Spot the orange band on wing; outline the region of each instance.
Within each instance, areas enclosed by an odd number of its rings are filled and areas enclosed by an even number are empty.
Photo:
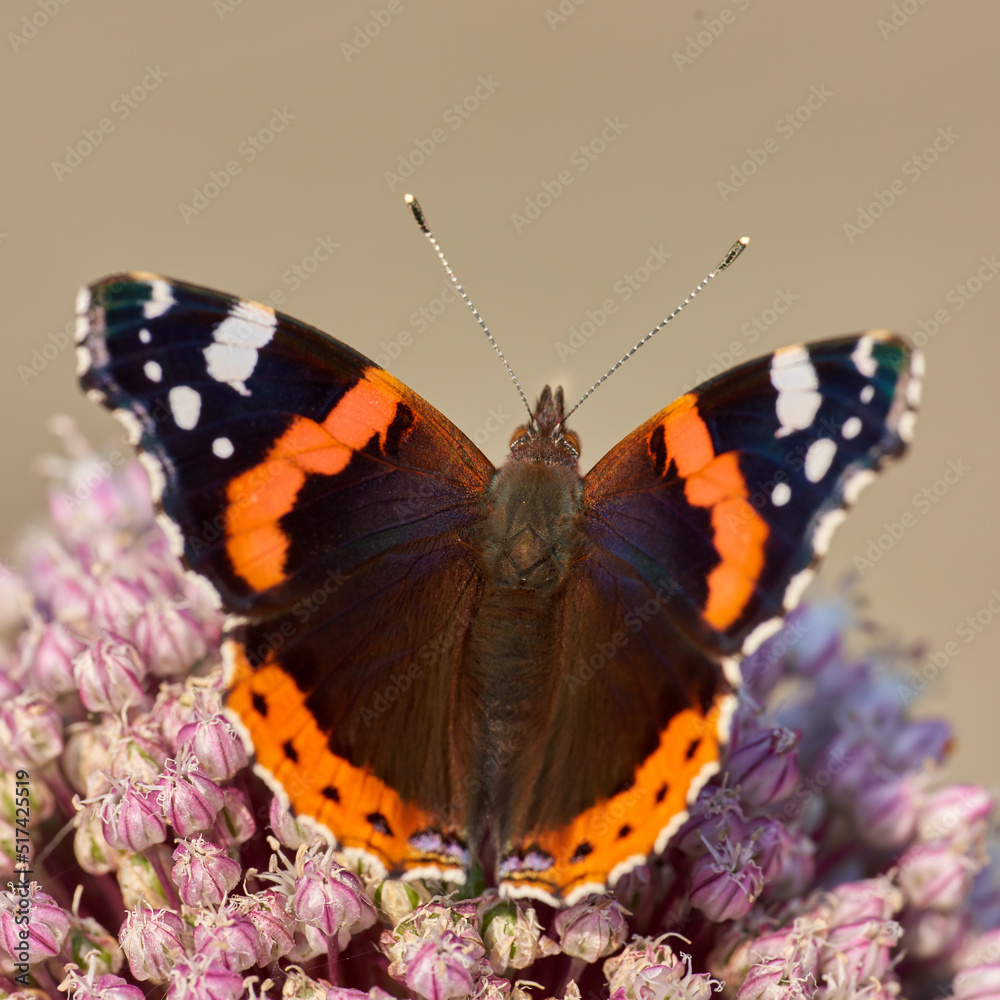
[[[692,506],[710,509],[712,514],[713,542],[720,560],[708,576],[708,594],[703,613],[710,625],[720,630],[727,628],[737,620],[749,601],[764,565],[764,547],[770,533],[767,524],[748,500],[747,484],[740,470],[737,453],[731,452],[716,456],[708,429],[697,410],[697,399],[692,393],[679,399],[669,410],[663,422],[666,450],[681,477],[685,480],[685,497]]]
[[[444,858],[413,848],[408,839],[419,831],[442,828],[441,819],[408,803],[368,769],[357,767],[330,751],[328,736],[320,729],[293,677],[271,658],[255,671],[239,643],[230,643],[233,667],[226,709],[236,717],[252,738],[258,764],[283,788],[295,813],[313,818],[334,834],[341,848],[356,848],[374,856],[392,873],[427,865],[454,866],[454,859]]]
[[[374,434],[384,437],[395,417],[400,397],[393,389],[391,377],[379,378],[386,373],[369,368],[362,379],[345,393],[321,423],[302,417],[297,418],[272,446],[265,460],[234,479],[228,487],[226,517],[227,550],[235,573],[259,592],[283,582],[288,540],[279,523],[280,519],[293,509],[298,493],[310,473],[335,475],[345,469],[353,454],[368,443]]]
[[[524,838],[523,848],[536,846],[554,859],[552,867],[536,873],[519,872],[508,880],[515,889],[536,888],[555,898],[567,898],[579,887],[606,883],[609,874],[624,863],[641,858],[666,846],[666,841],[684,819],[693,785],[697,787],[715,771],[720,751],[720,723],[732,697],[721,695],[706,715],[691,707],[675,715],[661,735],[657,749],[638,767],[632,787],[591,807],[566,827]]]

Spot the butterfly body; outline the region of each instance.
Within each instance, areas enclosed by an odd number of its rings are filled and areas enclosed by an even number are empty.
[[[227,611],[228,712],[255,751],[258,770],[300,815],[332,834],[346,854],[391,874],[459,879],[476,863],[507,892],[564,904],[606,886],[669,842],[699,789],[719,769],[738,682],[738,659],[774,630],[800,596],[845,509],[876,470],[905,449],[919,392],[920,358],[902,338],[879,331],[781,350],[712,380],[661,410],[581,476],[579,439],[563,425],[563,394],[546,389],[499,470],[446,418],[387,372],[332,337],[255,303],[153,275],[136,273],[108,278],[80,294],[78,338],[80,377],[89,394],[121,416],[146,462],[167,529],[188,566],[211,583]]]

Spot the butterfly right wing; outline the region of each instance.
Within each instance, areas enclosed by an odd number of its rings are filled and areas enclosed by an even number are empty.
[[[295,810],[327,827],[345,847],[371,855],[389,871],[432,869],[459,873],[464,865],[464,788],[450,730],[452,690],[481,583],[478,564],[462,533],[479,517],[481,492],[495,470],[474,444],[432,407],[382,369],[337,340],[264,306],[154,275],[128,274],[105,279],[82,293],[78,311],[81,380],[90,395],[121,417],[141,451],[170,529],[188,565],[211,582],[230,615],[227,646],[230,689],[227,708],[252,738],[259,768],[282,788]]]
[[[688,804],[719,765],[738,680],[738,658],[776,630],[784,613],[794,607],[843,514],[878,470],[903,452],[912,432],[922,373],[922,358],[904,339],[881,330],[785,349],[720,375],[665,408],[618,444],[585,476],[581,551],[568,576],[558,611],[559,687],[551,715],[542,786],[524,791],[524,827],[513,831],[503,866],[505,892],[571,902],[614,881],[651,853],[661,852],[687,815]]]

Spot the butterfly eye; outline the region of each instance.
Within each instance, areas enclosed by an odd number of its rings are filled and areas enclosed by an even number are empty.
[[[510,441],[510,447],[512,448],[528,440],[531,435],[529,426],[525,425],[522,425],[515,430]]]
[[[580,454],[581,448],[579,437],[573,431],[563,431],[563,444],[575,453],[578,458]]]

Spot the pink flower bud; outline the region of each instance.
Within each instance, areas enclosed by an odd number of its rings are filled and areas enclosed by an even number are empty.
[[[964,851],[969,851],[984,833],[993,805],[993,798],[984,788],[968,785],[951,785],[940,789],[929,796],[921,808],[917,828],[917,836],[922,842],[946,841]]]
[[[58,621],[45,623],[36,622],[29,631],[23,634],[19,644],[20,674],[30,677],[33,689],[53,698],[75,690],[72,660],[85,648],[84,643]]]
[[[901,892],[885,878],[875,878],[843,883],[825,897],[823,904],[818,909],[817,916],[826,920],[832,926],[854,923],[868,919],[886,921],[902,907],[904,900]]]
[[[110,574],[99,579],[92,599],[90,619],[102,630],[126,637],[132,637],[135,622],[150,599],[150,594],[145,588],[132,581],[116,575]]]
[[[299,824],[286,802],[282,801],[282,797],[276,795],[271,797],[269,808],[268,825],[281,844],[293,850],[297,850],[300,846],[308,840],[308,835]]]
[[[805,984],[797,981],[788,974],[788,961],[782,958],[771,958],[752,966],[747,973],[736,994],[736,1000],[805,1000],[812,997],[814,993],[805,991]]]
[[[146,717],[146,722],[150,729],[161,734],[162,743],[176,753],[178,733],[193,717],[192,698],[183,685],[161,680],[154,705]]]
[[[971,885],[977,866],[969,857],[946,844],[941,843],[932,845],[915,845],[904,853],[898,863],[900,872],[898,881],[909,905],[919,909],[932,909],[944,912],[953,911],[960,906]]]
[[[611,896],[589,898],[556,914],[552,926],[564,954],[592,963],[617,951],[628,935],[626,912],[619,902]]]
[[[944,719],[930,718],[906,720],[893,736],[891,742],[885,749],[886,762],[891,768],[899,770],[919,770],[928,762],[939,764],[943,762],[951,747],[954,739],[950,725]]]
[[[158,803],[167,821],[181,838],[186,838],[199,831],[211,827],[224,804],[224,799],[221,789],[209,777],[193,758],[187,757],[174,761],[168,760],[157,784]]]
[[[77,966],[71,963],[66,967],[66,976],[58,989],[67,991],[67,996],[74,1000],[145,1000],[145,995],[139,987],[129,984],[120,977],[112,974],[96,975],[93,965],[86,975],[81,975]]]
[[[211,839],[227,848],[237,847],[253,837],[257,829],[253,811],[245,793],[240,789],[225,785],[222,789],[224,804],[211,830]]]
[[[73,663],[74,677],[83,704],[89,711],[118,713],[129,707],[141,706],[146,701],[142,685],[145,674],[145,669],[134,647],[119,636],[107,635],[78,654]]]
[[[16,881],[0,893],[0,945],[15,962],[32,965],[59,954],[72,923],[72,916],[62,909],[51,896],[40,889],[37,882],[26,882],[25,873],[15,873]],[[22,928],[27,928],[28,935],[26,939],[20,933]]]
[[[141,904],[127,912],[125,921],[119,933],[119,940],[125,953],[131,972],[136,979],[163,983],[172,978],[178,959],[185,953],[185,936],[184,925],[178,914],[171,910],[150,908]]]
[[[857,983],[866,982],[871,978],[882,979],[891,966],[891,949],[897,944],[903,933],[902,927],[896,922],[870,919],[864,919],[853,923],[839,925],[831,928],[820,954],[820,972],[833,974],[842,969]]]
[[[786,827],[778,821],[758,816],[749,820],[746,826],[746,839],[753,849],[753,857],[767,882],[779,878],[784,869],[786,855],[792,851],[792,836]]]
[[[249,759],[243,741],[230,722],[221,713],[198,718],[182,727],[177,736],[178,752],[189,752],[193,754],[210,777],[217,781],[229,780],[249,764]]]
[[[258,945],[257,964],[264,967],[287,954],[294,947],[295,918],[287,911],[288,897],[275,890],[266,890],[251,897],[244,897],[239,903],[240,910],[258,931]]]
[[[690,816],[671,843],[689,855],[697,857],[704,853],[706,841],[712,845],[726,839],[734,843],[746,840],[746,821],[738,795],[733,788],[712,786],[703,790],[690,810]]]
[[[815,876],[816,864],[815,859],[816,847],[812,839],[804,833],[800,831],[794,834],[788,834],[789,840],[781,846],[781,866],[770,878],[764,890],[769,899],[791,899],[801,894],[812,883]],[[768,858],[769,863],[773,865],[773,858]]]
[[[961,936],[964,922],[963,916],[956,912],[943,913],[932,910],[908,910],[904,913],[902,922],[905,932],[902,942],[902,947],[908,957],[923,961],[932,960],[943,956],[952,949]]]
[[[132,727],[115,740],[110,750],[107,767],[113,777],[122,778],[128,777],[137,782],[152,784],[157,781],[168,756],[168,752],[163,746],[136,727]]]
[[[240,1000],[244,995],[242,975],[226,966],[223,962],[208,956],[198,956],[192,959],[182,959],[177,963],[167,994],[167,1000]]]
[[[405,957],[406,971],[403,980],[408,988],[430,1000],[449,1000],[453,997],[468,997],[473,991],[474,984],[473,971],[479,959],[471,956],[467,940],[450,931],[445,931],[434,939],[416,942],[408,949]]]
[[[691,877],[690,901],[693,906],[700,910],[711,920],[718,922],[738,918],[746,915],[759,895],[764,883],[761,869],[752,859],[752,846],[731,845],[728,841],[720,845],[709,845],[709,853],[703,855],[695,861]]]
[[[32,694],[22,694],[0,703],[0,767],[12,771],[22,767],[41,767],[58,757],[63,748],[62,723],[59,714],[48,699]]]
[[[47,604],[56,620],[67,623],[80,623],[89,621],[92,596],[94,585],[92,578],[86,576],[76,567],[65,566],[59,575],[51,580],[50,588],[46,594]]]
[[[509,969],[524,969],[539,958],[558,953],[559,949],[551,940],[544,936],[535,911],[532,907],[513,901],[505,901],[493,905],[484,912],[482,920],[482,938],[492,968],[501,974]]]
[[[333,860],[331,852],[321,857],[307,857],[296,880],[292,910],[296,918],[319,929],[327,936],[337,936],[340,948],[344,948],[351,934],[373,925],[376,918],[374,907],[365,895],[358,877]]]
[[[144,608],[136,620],[133,631],[136,644],[152,674],[162,677],[177,676],[187,673],[194,664],[206,655],[207,647],[204,633],[194,616],[189,610],[177,607],[171,600],[158,599]]]
[[[1000,963],[1000,926],[980,933],[972,933],[961,945],[953,959],[954,965],[958,967],[968,967],[985,964]],[[988,875],[993,874],[987,870]]]
[[[800,778],[797,763],[797,749],[802,734],[796,731],[777,727],[752,733],[731,750],[726,763],[729,784],[737,789],[743,802],[752,808],[761,808],[785,798],[795,787]]]
[[[101,810],[103,836],[109,845],[115,849],[142,852],[152,845],[163,842],[166,837],[166,827],[156,793],[127,779],[119,779],[104,799]]]
[[[222,848],[198,836],[187,842],[181,841],[173,852],[174,865],[170,874],[178,889],[181,900],[189,906],[218,906],[238,883],[242,872],[239,862],[229,857]]]
[[[259,934],[254,923],[234,909],[228,909],[219,913],[203,910],[197,915],[194,931],[194,947],[199,956],[205,956],[221,963],[233,972],[242,972],[256,964],[260,947]]]
[[[905,773],[886,780],[875,779],[862,786],[854,800],[854,812],[859,833],[868,843],[881,848],[890,848],[902,846],[912,837],[917,818],[917,776],[912,773]]]
[[[1000,962],[980,965],[961,970],[955,974],[953,982],[953,991],[949,1000],[995,1000],[1000,993]]]

